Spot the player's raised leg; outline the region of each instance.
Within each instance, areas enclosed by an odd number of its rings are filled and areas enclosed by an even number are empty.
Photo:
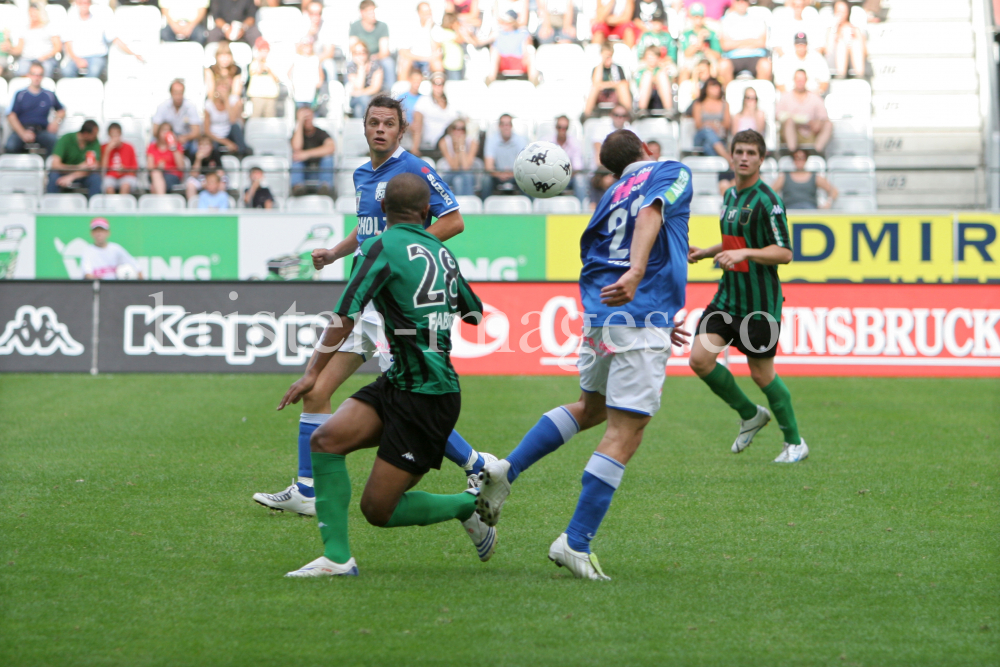
[[[759,358],[747,357],[752,378],[768,399],[769,405],[784,436],[784,441],[782,451],[774,462],[789,463],[799,462],[809,456],[809,448],[800,436],[789,390],[782,380],[774,371],[774,358]]]
[[[740,453],[750,445],[755,435],[770,421],[771,415],[766,409],[753,403],[737,384],[731,372],[723,365],[717,362],[718,353],[730,343],[718,333],[704,333],[703,330],[713,325],[712,319],[717,319],[721,322],[722,313],[716,312],[715,314],[709,313],[710,320],[703,320],[707,325],[703,327],[699,322],[699,333],[694,337],[689,362],[690,367],[709,387],[718,396],[738,413],[740,417],[739,433],[731,448],[732,453]]]

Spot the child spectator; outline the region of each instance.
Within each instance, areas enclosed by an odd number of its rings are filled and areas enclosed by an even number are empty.
[[[465,68],[465,44],[474,40],[459,20],[456,14],[446,13],[442,19],[441,30],[441,38],[442,64],[447,80],[464,80]]]
[[[119,123],[113,122],[108,127],[108,142],[101,147],[101,168],[104,173],[102,188],[106,194],[129,194],[137,187],[137,177],[138,165],[134,147],[122,141],[122,129]]]
[[[184,164],[184,159],[181,147],[177,142],[169,123],[161,123],[156,129],[156,137],[147,149],[147,166],[150,178],[150,190],[152,194],[166,194],[174,187],[180,184],[183,174],[181,170]]]
[[[604,43],[601,48],[602,62],[592,70],[592,84],[584,110],[584,117],[590,117],[598,105],[607,106],[621,105],[627,108],[632,108],[632,99],[628,81],[622,67],[613,62],[613,48],[610,44]]]
[[[222,181],[218,173],[212,172],[206,175],[204,189],[198,194],[198,204],[197,208],[200,210],[229,210],[229,197],[222,185]]]
[[[531,36],[525,28],[518,25],[516,11],[509,10],[499,18],[499,32],[495,35],[491,49],[491,57],[492,61],[491,72],[486,81],[487,85],[501,76],[508,78],[527,77],[532,83],[537,83],[537,75],[534,68]]]
[[[561,43],[573,43],[577,36],[575,23],[576,19],[576,10],[574,0],[537,0],[537,14],[539,22],[536,36],[540,44]]]
[[[633,22],[634,6],[634,0],[597,0],[597,6],[594,19],[591,24],[592,42],[600,44],[607,43],[610,37],[615,37],[631,48],[635,45],[639,31]]]
[[[254,58],[249,67],[249,80],[247,86],[247,96],[252,104],[251,118],[277,117],[277,103],[280,93],[280,86],[278,78],[268,65],[267,60],[270,49],[269,44],[262,37],[255,42]]]
[[[251,182],[250,186],[246,189],[243,196],[244,204],[249,208],[255,208],[272,209],[275,203],[272,193],[263,183],[264,171],[259,167],[254,167],[250,170],[249,177]]]
[[[215,143],[208,136],[202,136],[199,141],[197,150],[185,185],[186,197],[190,199],[197,195],[199,191],[204,188],[207,175],[213,173],[219,174],[221,178],[225,179],[221,155]]]
[[[663,19],[654,19],[641,24],[646,26],[637,44],[636,52],[641,59],[648,49],[653,46],[657,47],[660,67],[666,67],[672,77],[676,77],[677,53],[677,45],[667,29],[665,14]]]
[[[640,112],[655,109],[663,109],[669,111],[673,109],[673,98],[672,87],[668,74],[668,70],[662,66],[661,53],[662,46],[649,45],[643,54],[643,58],[634,76],[634,81],[638,96],[636,101]]]

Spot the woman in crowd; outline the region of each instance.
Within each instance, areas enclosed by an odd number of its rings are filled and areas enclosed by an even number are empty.
[[[243,110],[243,101],[236,93],[230,93],[228,80],[221,80],[216,86],[214,93],[206,100],[203,126],[208,137],[216,144],[225,148],[227,152],[243,156],[246,151],[241,123]]]
[[[175,140],[172,129],[169,123],[162,123],[159,127],[155,139],[147,149],[147,166],[150,178],[150,193],[155,194],[166,194],[174,187],[180,184],[183,174],[184,158],[181,147]]]
[[[450,124],[458,118],[458,112],[450,105],[447,97],[444,92],[445,75],[440,72],[436,72],[431,75],[432,92],[430,96],[424,96],[418,100],[414,107],[413,120],[410,130],[413,141],[412,153],[419,156],[425,153],[437,153],[439,141]]]
[[[439,143],[439,148],[443,159],[447,164],[447,169],[439,170],[456,195],[463,196],[473,195],[475,191],[475,162],[479,147],[478,137],[474,137],[469,134],[466,119],[460,118],[451,123]]]
[[[350,90],[350,103],[352,115],[356,118],[362,118],[371,99],[381,91],[384,83],[384,72],[379,62],[371,60],[369,52],[364,43],[359,41],[352,49],[352,59],[347,68],[347,74]]]
[[[230,91],[237,95],[242,95],[243,89],[242,69],[234,61],[229,42],[223,41],[218,44],[215,57],[216,63],[205,69],[206,91],[209,100],[213,97],[216,88],[220,82],[228,82]]]
[[[732,124],[728,105],[723,96],[723,90],[719,81],[711,77],[703,87],[698,99],[692,106],[692,114],[697,131],[694,138],[694,145],[702,148],[706,156],[717,155],[722,157],[731,163],[731,157],[725,144],[727,135],[727,129]]]
[[[774,190],[780,193],[786,210],[830,208],[838,195],[838,190],[821,175],[815,172],[806,170],[807,154],[804,149],[798,149],[793,154],[794,170],[788,173],[781,173],[771,185]],[[821,208],[818,202],[818,189],[824,190],[828,196],[826,201]]]
[[[847,77],[849,65],[857,77],[865,77],[866,41],[864,32],[850,22],[850,7],[846,0],[838,0],[834,5],[834,18],[833,25],[828,29],[826,51],[828,61],[835,69],[836,77],[842,79]]]
[[[744,90],[742,110],[738,113],[732,116],[731,123],[731,136],[748,129],[753,130],[763,135],[766,128],[766,114],[758,107],[758,95],[756,91],[753,87],[749,87]]]

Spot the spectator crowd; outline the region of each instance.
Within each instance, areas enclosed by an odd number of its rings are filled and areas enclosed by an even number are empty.
[[[248,119],[288,118],[287,149],[291,194],[335,194],[337,138],[321,120],[336,103],[352,118],[362,118],[370,99],[384,91],[402,100],[409,124],[406,148],[434,162],[459,196],[515,192],[512,163],[530,139],[518,121],[518,99],[489,119],[466,117],[447,93],[450,82],[468,80],[471,71],[484,72],[483,83],[506,80],[545,84],[546,70],[538,67],[540,50],[552,44],[580,44],[586,57],[560,67],[577,67],[582,115],[555,117],[538,136],[564,147],[577,173],[571,189],[579,199],[594,201],[607,179],[599,160],[600,140],[578,130],[589,119],[601,117],[606,133],[649,117],[694,124],[690,152],[731,160],[726,146],[734,134],[747,128],[778,137],[773,150],[795,156],[794,165],[825,150],[834,132],[824,101],[833,79],[867,77],[865,22],[882,20],[880,0],[784,0],[593,0],[445,0],[437,16],[428,2],[413,1],[408,18],[394,17],[393,26],[407,25],[403,40],[391,32],[373,0],[302,1],[300,18],[273,48],[258,20],[279,0],[172,0],[120,2],[157,8],[162,18],[158,38],[165,43],[189,42],[210,46],[204,81],[173,80],[151,117],[147,145],[138,145],[118,121],[101,128],[92,118],[66,128],[68,110],[53,90],[52,79],[85,77],[107,79],[111,51],[142,65],[148,57],[128,39],[108,5],[82,0],[65,4],[33,0],[15,22],[10,12],[0,14],[0,71],[11,84],[2,146],[7,153],[33,153],[49,159],[46,191],[88,194],[182,193],[200,208],[225,209],[235,204],[268,209],[275,204],[262,170],[250,171],[247,187],[236,192],[224,167],[224,155],[239,158],[255,154],[244,127]],[[825,189],[826,181],[807,178],[799,168],[781,179],[793,188]],[[730,108],[733,84],[738,84],[740,107]],[[774,91],[766,114],[760,90]]]

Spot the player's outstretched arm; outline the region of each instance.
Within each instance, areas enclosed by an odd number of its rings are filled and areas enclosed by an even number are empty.
[[[618,306],[626,304],[633,300],[637,287],[644,277],[650,253],[662,226],[662,202],[658,200],[641,210],[636,219],[629,256],[630,268],[613,284],[601,289],[601,300],[605,305]]]
[[[464,231],[464,220],[459,210],[454,210],[437,219],[437,220],[426,230],[443,242],[458,235]]]
[[[279,411],[290,404],[298,403],[301,398],[313,388],[318,377],[334,354],[352,332],[354,325],[354,319],[335,315],[324,331],[323,337],[313,352],[304,375],[290,387],[277,407]]]
[[[342,258],[350,255],[356,251],[359,245],[357,238],[358,229],[356,227],[347,237],[331,249],[317,249],[312,252],[313,265],[316,270],[320,270],[329,265]]]

